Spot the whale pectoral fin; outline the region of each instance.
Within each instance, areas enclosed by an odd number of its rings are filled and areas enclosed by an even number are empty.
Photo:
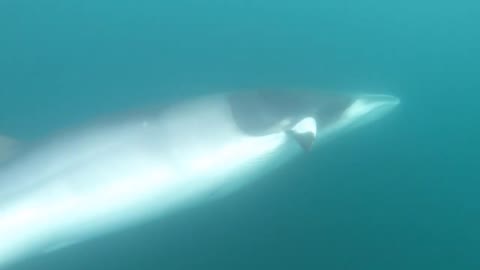
[[[11,138],[4,136],[0,135],[0,163],[5,161],[12,157],[16,152],[17,147],[18,145],[17,141]]]
[[[302,148],[303,150],[307,152],[311,150],[315,140],[315,134],[314,134],[310,132],[304,133],[300,133],[290,132],[290,134],[295,140]]]
[[[304,151],[310,151],[312,148],[316,138],[317,132],[317,125],[316,120],[312,117],[306,117],[299,122],[290,130],[286,133],[294,138],[297,143],[301,146]]]

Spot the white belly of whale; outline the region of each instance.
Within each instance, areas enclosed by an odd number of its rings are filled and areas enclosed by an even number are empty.
[[[18,171],[14,169],[1,176],[12,178],[26,178],[45,177],[4,189],[0,201],[0,267],[28,255],[46,252],[148,220],[215,196],[225,190],[233,188],[252,178],[285,159],[286,155],[275,155],[277,151],[286,150],[287,137],[283,132],[261,137],[235,137],[229,141],[214,145],[197,145],[195,149],[170,148],[173,152],[159,154],[151,152],[136,143],[129,144],[126,140],[112,141],[107,148],[103,141],[81,141],[66,148],[64,144],[56,144],[29,160]],[[62,158],[69,154],[61,152],[88,153],[88,160],[84,157],[64,164]],[[48,160],[56,168],[48,173],[37,172],[41,165],[34,161]],[[272,155],[284,158],[271,159]],[[83,149],[71,149],[76,146]]]

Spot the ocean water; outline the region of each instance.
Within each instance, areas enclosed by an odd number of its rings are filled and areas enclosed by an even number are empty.
[[[475,1],[385,1],[377,0],[275,1],[115,0],[2,0],[0,4],[0,132],[25,140],[34,139],[94,117],[167,99],[225,88],[308,88],[391,93],[402,98],[402,105],[392,114],[378,123],[343,136],[295,161],[222,202],[209,204],[118,234],[109,236],[17,265],[11,270],[102,269],[277,269],[370,269],[480,269],[480,179],[478,175],[480,126],[479,116],[480,84],[480,5]]]

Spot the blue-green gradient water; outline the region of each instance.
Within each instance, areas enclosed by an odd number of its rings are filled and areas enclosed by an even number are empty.
[[[26,140],[33,139],[101,115],[177,97],[226,88],[252,87],[313,88],[393,93],[402,99],[402,105],[390,116],[371,126],[344,136],[305,156],[231,197],[217,203],[208,204],[147,225],[25,262],[13,268],[18,270],[131,269],[147,270],[168,269],[322,269],[326,270],[480,269],[480,178],[477,171],[479,165],[480,7],[479,1],[287,0],[209,0],[204,1],[186,0],[1,0],[0,5],[0,132]]]

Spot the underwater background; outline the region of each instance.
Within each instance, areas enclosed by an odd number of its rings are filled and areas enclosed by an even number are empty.
[[[207,1],[185,0],[1,0],[0,5],[0,133],[26,140],[31,140],[100,115],[155,103],[166,99],[231,88],[302,88],[389,93],[400,97],[403,103],[393,114],[370,126],[343,136],[306,155],[223,201],[207,204],[146,225],[24,262],[11,270],[102,269],[329,269],[480,269],[480,179],[478,175],[480,136],[480,3],[473,1],[292,0],[211,0]]]

